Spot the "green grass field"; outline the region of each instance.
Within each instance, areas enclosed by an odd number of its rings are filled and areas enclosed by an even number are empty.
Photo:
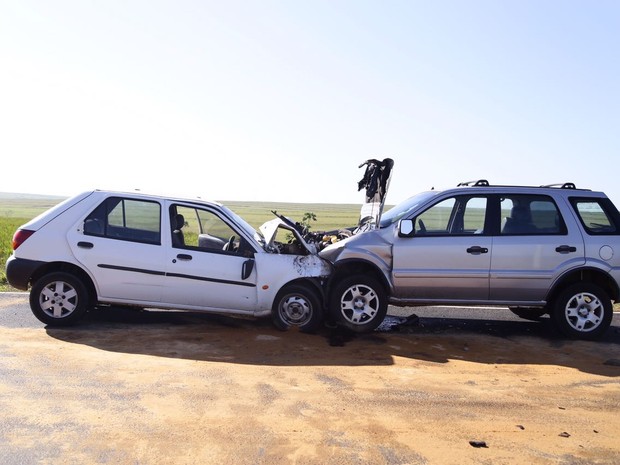
[[[273,210],[296,221],[301,221],[305,213],[310,212],[315,214],[317,221],[311,223],[311,231],[325,231],[357,225],[361,205],[347,204],[315,204],[293,203],[222,201],[223,203],[257,229],[264,222],[274,218]],[[21,225],[63,200],[62,198],[55,198],[23,196],[12,196],[8,194],[0,194],[0,291],[12,290],[7,284],[5,272],[5,264],[12,251],[11,243],[14,232]]]

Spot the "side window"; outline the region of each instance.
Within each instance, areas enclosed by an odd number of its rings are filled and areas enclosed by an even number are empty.
[[[613,218],[613,214],[606,201],[599,199],[571,199],[572,204],[578,215],[584,228],[588,234],[594,235],[601,234],[618,234],[618,229]]]
[[[250,247],[242,237],[215,213],[208,210],[180,205],[173,205],[170,209],[172,232],[172,243],[174,248],[187,248],[200,251],[224,253],[231,253],[244,255],[248,254]]]
[[[470,235],[483,233],[487,208],[487,197],[480,197],[460,196],[446,199],[434,205],[419,215],[415,220],[415,235],[430,235],[434,236],[447,235]]]
[[[110,197],[98,206],[84,221],[84,234],[122,240],[141,242],[160,245],[160,237],[161,211],[160,204],[156,202],[116,197]]]
[[[501,227],[501,235],[559,235],[566,234],[566,228],[556,205],[551,197],[540,195],[512,195],[510,196],[502,197],[500,201],[502,222]]]

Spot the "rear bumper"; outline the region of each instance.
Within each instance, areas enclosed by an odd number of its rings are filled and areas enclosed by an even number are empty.
[[[6,263],[6,275],[8,283],[13,287],[24,291],[28,290],[30,281],[36,270],[46,263],[44,262],[17,258],[14,256],[10,256]]]

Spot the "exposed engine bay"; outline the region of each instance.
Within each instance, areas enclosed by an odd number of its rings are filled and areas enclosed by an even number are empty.
[[[363,178],[358,182],[358,191],[365,190],[365,201],[361,208],[359,221],[357,226],[329,231],[310,231],[308,226],[272,211],[276,218],[263,224],[259,229],[269,249],[274,253],[302,255],[316,254],[328,246],[356,234],[374,229],[378,227],[390,181],[394,161],[389,158],[382,160],[371,159],[364,162],[359,167],[366,167]],[[283,230],[287,233],[281,234]]]

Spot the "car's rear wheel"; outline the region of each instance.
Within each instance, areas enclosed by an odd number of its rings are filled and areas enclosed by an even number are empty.
[[[277,328],[284,331],[289,329],[295,327],[304,332],[312,332],[318,330],[323,320],[323,313],[320,299],[317,292],[309,286],[301,284],[292,284],[282,289],[279,293],[274,302],[272,310],[272,321]]]
[[[579,339],[595,339],[601,336],[610,326],[613,315],[613,308],[610,298],[604,290],[595,284],[585,283],[578,283],[568,287],[558,295],[552,314],[553,322],[559,331],[567,337]]]
[[[387,294],[383,286],[375,278],[365,275],[354,275],[343,279],[335,285],[331,293],[329,307],[331,315],[338,324],[354,332],[361,333],[372,331],[378,327],[385,318],[387,311]]]
[[[91,304],[88,292],[82,281],[71,274],[63,272],[54,272],[40,278],[33,286],[30,295],[30,306],[35,317],[45,324],[52,326],[66,326],[76,323],[86,312]]]

